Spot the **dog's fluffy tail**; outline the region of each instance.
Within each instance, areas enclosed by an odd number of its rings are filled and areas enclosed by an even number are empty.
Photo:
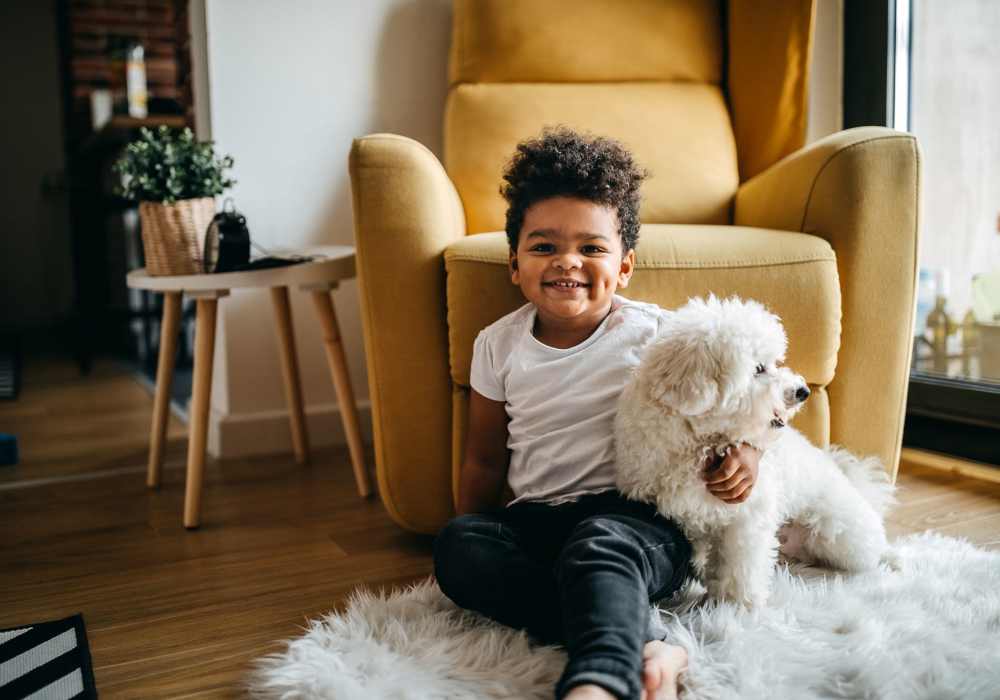
[[[895,486],[890,482],[889,477],[879,459],[875,457],[859,458],[839,446],[831,446],[826,451],[852,484],[870,504],[880,516],[884,516],[888,509],[896,503]]]

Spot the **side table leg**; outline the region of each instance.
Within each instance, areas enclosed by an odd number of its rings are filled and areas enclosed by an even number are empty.
[[[197,298],[197,306],[193,387],[190,415],[190,432],[187,463],[187,473],[184,514],[184,526],[189,529],[198,527],[200,523],[201,500],[206,448],[214,353],[217,307],[217,298]]]
[[[323,332],[325,349],[336,392],[359,494],[363,497],[367,497],[373,492],[365,464],[363,446],[360,433],[359,421],[345,356],[330,292],[324,289],[314,289],[311,293]]]
[[[147,475],[147,487],[156,488],[160,487],[166,434],[169,417],[169,405],[178,338],[181,303],[181,292],[166,292],[164,295],[154,401]]]
[[[289,409],[291,434],[297,464],[303,464],[307,461],[309,448],[307,430],[304,417],[303,402],[294,336],[288,287],[274,287],[270,289],[277,327],[287,405]]]

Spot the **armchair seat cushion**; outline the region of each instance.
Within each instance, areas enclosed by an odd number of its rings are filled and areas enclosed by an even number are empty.
[[[665,308],[677,308],[690,297],[713,293],[721,297],[733,295],[759,300],[782,318],[789,340],[787,363],[817,390],[795,425],[822,444],[828,440],[828,403],[823,388],[833,379],[840,339],[840,291],[835,253],[824,239],[807,234],[740,226],[644,224],[637,252],[637,268],[628,287],[620,292],[625,296],[658,304]],[[507,267],[508,247],[504,233],[499,232],[471,235],[450,245],[444,253],[447,276],[447,313],[451,378],[458,387],[468,387],[473,343],[480,330],[525,302],[518,288],[511,283]]]

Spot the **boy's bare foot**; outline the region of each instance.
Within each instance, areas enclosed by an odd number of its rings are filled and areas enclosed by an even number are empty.
[[[678,677],[687,667],[687,652],[681,647],[654,640],[646,643],[643,652],[643,678],[644,686],[642,700],[676,700],[678,691]],[[565,696],[565,700],[614,700],[614,696],[602,687],[590,684],[576,686]]]
[[[681,646],[669,645],[662,641],[653,640],[646,643],[643,652],[643,700],[675,700],[678,696],[678,675],[687,668],[687,653]]]
[[[565,700],[616,700],[614,695],[603,688],[599,686],[591,684],[583,684],[574,687],[564,696]]]

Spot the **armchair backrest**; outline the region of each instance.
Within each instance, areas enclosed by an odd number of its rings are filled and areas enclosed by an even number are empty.
[[[813,9],[812,0],[758,3],[747,0],[509,0],[456,0],[444,132],[445,167],[462,197],[469,233],[503,230],[505,205],[498,192],[502,169],[518,141],[538,134],[544,126],[560,124],[617,138],[630,148],[651,175],[644,186],[643,223],[731,223],[731,201],[741,181],[801,146],[804,139],[806,81]]]

